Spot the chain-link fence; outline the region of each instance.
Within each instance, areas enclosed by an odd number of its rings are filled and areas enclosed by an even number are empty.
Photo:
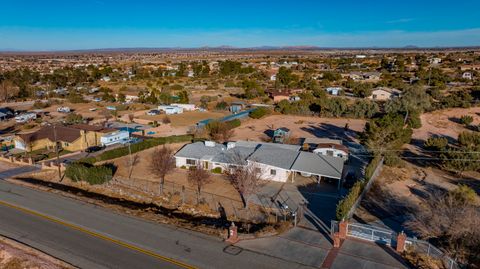
[[[249,202],[249,207],[246,208],[242,200],[238,198],[234,198],[203,191],[199,193],[194,189],[190,187],[170,181],[165,181],[162,187],[159,181],[152,181],[144,179],[132,178],[114,177],[116,178],[108,183],[108,187],[114,188],[117,187],[130,190],[148,199],[155,199],[160,198],[168,202],[169,206],[175,206],[180,207],[186,205],[192,205],[196,207],[201,207],[203,211],[207,211],[220,214],[220,216],[229,220],[233,220],[268,223],[275,223],[281,221],[293,221],[298,220],[296,212],[279,206],[269,199],[258,196],[259,203],[255,198],[255,202]]]
[[[408,248],[410,248],[417,253],[423,254],[428,256],[434,259],[442,261],[446,269],[458,269],[462,268],[456,261],[447,255],[442,251],[426,241],[420,240],[413,238],[408,238],[406,242]]]

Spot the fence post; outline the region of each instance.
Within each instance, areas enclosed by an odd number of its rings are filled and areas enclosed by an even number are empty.
[[[397,252],[402,253],[405,249],[406,241],[407,237],[405,233],[402,230],[402,232],[398,234],[397,238],[396,249]],[[429,246],[430,248],[430,245]]]
[[[343,218],[341,222],[340,220],[339,227],[339,235],[340,239],[346,239],[347,235],[347,230],[348,222],[346,222]]]

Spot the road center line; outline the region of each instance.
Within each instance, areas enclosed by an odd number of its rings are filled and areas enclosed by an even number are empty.
[[[194,269],[195,267],[168,257],[166,257],[148,250],[141,248],[125,242],[115,239],[109,237],[96,232],[91,231],[74,224],[63,221],[35,211],[12,204],[0,200],[0,205],[1,205],[32,215],[36,216],[41,218],[61,225],[101,239],[138,252],[142,253],[161,260],[165,261],[183,268],[190,269]]]

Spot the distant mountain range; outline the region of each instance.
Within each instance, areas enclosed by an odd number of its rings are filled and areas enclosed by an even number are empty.
[[[456,47],[419,47],[414,45],[410,45],[402,47],[330,47],[308,46],[269,46],[247,47],[237,47],[224,45],[222,46],[210,47],[210,46],[186,48],[187,47],[147,47],[125,48],[109,48],[87,49],[57,50],[41,50],[35,51],[31,50],[7,49],[0,49],[0,53],[11,53],[13,54],[18,53],[23,54],[36,53],[123,53],[121,52],[129,53],[133,53],[137,52],[141,53],[150,52],[165,52],[188,51],[267,51],[323,51],[342,50],[347,51],[370,50],[393,50],[391,51],[400,50],[461,50],[480,49],[480,46]]]

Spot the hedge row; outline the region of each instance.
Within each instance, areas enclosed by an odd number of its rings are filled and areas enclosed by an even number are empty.
[[[254,119],[259,119],[271,113],[271,109],[264,107],[260,107],[250,112],[249,117],[253,118]]]
[[[81,181],[85,181],[92,185],[98,184],[102,184],[111,180],[113,176],[114,171],[114,167],[111,165],[103,165],[95,166],[83,163],[73,163],[68,165],[66,169],[65,175],[72,180],[76,182]]]
[[[336,211],[336,216],[337,220],[341,220],[346,218],[348,213],[355,203],[361,194],[364,188],[373,175],[375,171],[381,160],[381,156],[375,156],[365,168],[365,180],[357,181],[351,189],[349,193],[337,204]]]
[[[130,146],[132,154],[150,148],[160,145],[172,143],[187,142],[192,141],[193,137],[192,135],[180,135],[176,136],[162,137],[148,139],[132,145]],[[128,145],[124,147],[118,148],[106,151],[95,157],[91,157],[82,159],[81,162],[86,163],[92,163],[109,160],[125,156],[129,154],[129,150]]]
[[[360,195],[363,190],[364,186],[364,181],[357,181],[353,186],[350,191],[337,205],[336,212],[336,216],[337,220],[341,220],[346,218],[348,213]]]

